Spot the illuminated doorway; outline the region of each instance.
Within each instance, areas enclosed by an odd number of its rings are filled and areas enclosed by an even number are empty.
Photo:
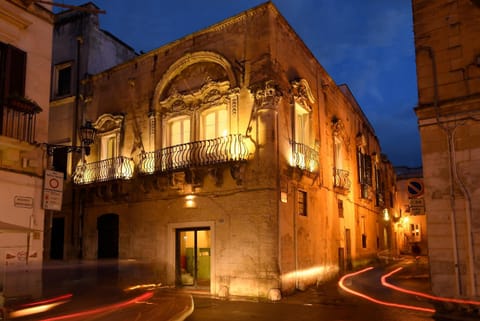
[[[176,229],[176,283],[180,286],[191,286],[201,288],[209,289],[210,285],[211,257],[211,234],[209,226],[200,228]]]

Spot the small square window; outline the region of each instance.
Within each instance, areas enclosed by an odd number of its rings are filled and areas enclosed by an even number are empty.
[[[307,216],[307,192],[303,191],[298,191],[298,203],[297,201],[298,207],[298,214],[302,216]]]

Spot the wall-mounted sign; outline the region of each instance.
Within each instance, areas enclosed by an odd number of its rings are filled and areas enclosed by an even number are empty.
[[[418,197],[423,195],[424,191],[424,186],[422,180],[416,179],[412,179],[408,182],[407,189],[408,193],[410,197]]]
[[[50,170],[45,170],[44,185],[43,208],[46,210],[50,210],[61,211],[63,194],[63,180],[64,176],[63,172],[59,172]]]
[[[32,197],[22,196],[15,196],[14,199],[14,205],[15,207],[24,208],[29,208],[29,209],[33,208],[33,199]]]
[[[409,202],[410,207],[423,207],[425,206],[424,199],[422,198],[411,198],[410,197]]]

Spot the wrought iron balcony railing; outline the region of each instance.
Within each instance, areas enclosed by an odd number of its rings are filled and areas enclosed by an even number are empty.
[[[134,161],[130,158],[122,156],[108,159],[90,163],[87,163],[77,166],[73,178],[73,182],[78,185],[117,180],[127,180],[133,177],[134,169]]]
[[[291,141],[292,151],[291,166],[300,168],[308,171],[313,173],[318,171],[319,159],[319,153],[315,150],[304,144],[295,142],[296,141]]]
[[[334,187],[339,188],[346,190],[349,190],[351,186],[351,182],[349,176],[349,171],[341,169],[334,168]]]
[[[30,143],[34,143],[35,139],[36,114],[42,110],[37,103],[26,98],[18,96],[19,97],[9,97],[3,105],[2,120],[0,123],[0,135],[13,138]]]
[[[150,174],[160,172],[168,172],[193,167],[232,162],[244,161],[248,159],[249,153],[247,141],[247,137],[240,135],[227,135],[229,136],[220,137],[213,139],[198,141],[167,147],[153,152],[149,152],[141,154],[138,166],[139,173],[144,174]]]

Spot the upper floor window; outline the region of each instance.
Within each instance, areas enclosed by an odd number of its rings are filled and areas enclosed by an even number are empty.
[[[54,77],[54,96],[57,97],[67,96],[72,94],[72,63],[70,62],[56,65],[54,72],[55,72]]]
[[[225,105],[222,106],[210,108],[202,113],[201,130],[202,135],[201,139],[205,140],[212,139],[219,137],[226,136],[229,134],[228,125],[228,116],[227,109]]]
[[[6,44],[0,42],[0,102],[2,103],[0,117],[0,131],[1,135],[11,137],[19,140],[31,142],[35,141],[35,115],[42,110],[36,103],[25,96],[25,89],[27,58],[27,53],[13,46]]]
[[[297,206],[298,214],[302,216],[307,216],[307,193],[306,191],[298,190],[297,195]]]
[[[180,116],[169,120],[168,125],[167,146],[171,146],[183,144],[190,142],[190,116]]]
[[[295,104],[295,120],[294,127],[295,125],[294,132],[295,142],[303,144],[309,146],[309,124],[310,112],[305,108],[299,104]]]

